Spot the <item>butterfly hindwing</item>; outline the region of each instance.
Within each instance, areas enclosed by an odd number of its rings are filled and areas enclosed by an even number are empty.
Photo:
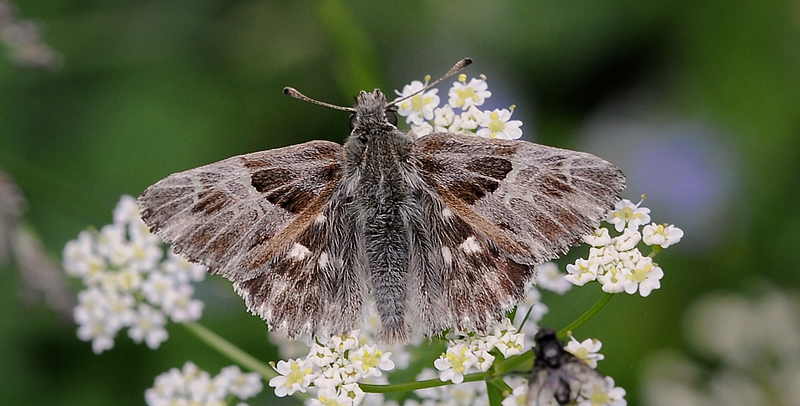
[[[613,165],[590,154],[544,146],[524,141],[510,141],[447,133],[425,135],[414,143],[414,154],[423,176],[453,211],[499,247],[516,262],[531,265],[535,265],[557,256],[596,228],[606,211],[612,208],[624,186],[624,175]]]
[[[409,249],[410,301],[417,320],[425,332],[437,332],[450,328],[461,330],[485,330],[494,322],[500,320],[506,311],[523,298],[526,284],[533,277],[533,268],[513,261],[493,242],[472,226],[438,197],[437,192],[417,175],[417,181],[410,182],[418,215],[408,216],[413,220],[409,226]]]
[[[292,243],[263,267],[257,276],[250,279],[234,282],[234,288],[244,299],[249,310],[260,316],[274,329],[286,332],[288,337],[293,338],[301,334],[325,336],[347,332],[358,327],[362,319],[364,292],[363,272],[358,272],[359,267],[353,264],[358,253],[354,247],[341,246],[341,240],[334,238],[333,229],[350,226],[339,222],[348,220],[347,216],[335,216],[336,205],[329,205]]]

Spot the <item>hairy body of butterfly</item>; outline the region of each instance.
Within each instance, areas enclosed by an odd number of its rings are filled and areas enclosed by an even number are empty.
[[[617,168],[596,156],[519,141],[496,140],[446,133],[431,134],[417,139],[401,132],[388,120],[386,95],[377,90],[361,93],[356,100],[353,129],[344,146],[324,140],[284,148],[238,156],[170,176],[147,189],[140,198],[143,219],[160,236],[188,259],[208,265],[211,274],[220,274],[231,280],[250,311],[262,317],[272,328],[284,331],[292,338],[300,334],[328,335],[345,333],[360,326],[371,300],[380,319],[379,340],[404,343],[413,330],[432,335],[447,328],[484,330],[523,297],[526,285],[534,279],[534,266],[560,254],[598,226],[605,212],[618,200],[625,178]]]

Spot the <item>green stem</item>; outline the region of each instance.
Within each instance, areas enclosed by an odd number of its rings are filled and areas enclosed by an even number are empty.
[[[654,245],[653,247],[652,245],[652,252],[647,256],[651,258],[652,258],[656,256],[662,249],[662,247],[658,245]]]
[[[495,369],[497,375],[502,375],[506,373],[516,369],[520,365],[527,362],[531,361],[534,357],[534,353],[532,349],[522,354],[511,357],[503,361],[496,366]]]
[[[403,383],[382,385],[378,384],[369,384],[359,383],[360,388],[365,392],[370,393],[380,393],[407,392],[422,389],[454,384],[449,381],[442,381],[438,378],[428,379],[428,380],[408,382]],[[490,375],[487,373],[475,373],[464,376],[464,382],[482,381],[487,379]]]
[[[504,395],[507,391],[509,393],[513,390],[503,381],[502,377],[495,377],[491,379],[487,379],[486,384],[487,390],[487,394],[490,406],[501,406],[503,401],[505,397]]]
[[[581,326],[590,319],[604,307],[611,299],[615,295],[606,293],[600,300],[580,317],[558,332],[558,336],[560,339],[564,339],[568,333],[575,330]]]
[[[269,365],[265,364],[237,347],[228,341],[200,324],[195,322],[182,323],[182,325],[204,342],[242,367],[261,374],[266,381],[278,375]]]

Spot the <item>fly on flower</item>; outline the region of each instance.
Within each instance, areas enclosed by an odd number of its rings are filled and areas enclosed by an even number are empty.
[[[593,404],[610,405],[625,404],[622,399],[625,393],[624,389],[615,387],[611,378],[605,376],[593,369],[584,361],[564,349],[554,330],[542,327],[536,335],[535,360],[529,385],[527,406],[545,406],[564,405],[578,403],[582,399],[591,399]]]

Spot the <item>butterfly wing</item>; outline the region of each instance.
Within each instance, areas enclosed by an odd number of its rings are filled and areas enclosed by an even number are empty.
[[[516,262],[529,265],[536,265],[566,252],[567,248],[595,229],[607,211],[613,207],[625,185],[624,175],[613,165],[591,154],[555,148],[522,141],[501,140],[446,133],[426,135],[415,142],[414,151],[424,178],[436,191],[444,202],[466,222],[499,247]]]
[[[555,257],[596,228],[606,211],[612,208],[624,186],[624,175],[610,163],[589,154],[543,146],[523,141],[508,141],[445,133],[426,135],[413,143],[412,156],[423,184],[417,188],[416,197],[424,215],[423,226],[412,230],[410,261],[416,289],[416,307],[422,325],[433,331],[448,327],[484,329],[494,320],[500,319],[504,312],[523,299],[526,286],[534,277],[533,266]]]
[[[409,267],[411,279],[412,307],[417,322],[425,332],[437,332],[450,328],[461,330],[484,330],[494,322],[500,320],[504,313],[523,298],[527,282],[533,277],[533,267],[515,262],[508,257],[499,246],[489,239],[442,200],[436,191],[421,178],[411,182],[414,198],[419,208],[419,216],[411,216],[409,254]]]
[[[223,275],[234,283],[235,290],[244,298],[249,310],[265,319],[271,327],[287,331],[290,336],[320,331],[326,326],[325,305],[330,299],[323,288],[336,265],[320,259],[324,252],[318,247],[328,247],[330,223],[323,214],[342,174],[342,146],[331,142],[313,141],[304,144],[238,156],[205,166],[171,175],[148,188],[139,199],[143,220],[178,253],[193,261],[205,264],[211,273]]]

